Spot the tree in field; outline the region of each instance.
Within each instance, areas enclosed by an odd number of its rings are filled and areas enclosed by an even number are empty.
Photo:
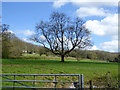
[[[9,30],[8,32],[9,26],[10,25],[4,24],[2,26],[2,31],[0,33],[2,36],[2,58],[9,58],[11,50],[10,52],[11,45],[12,47],[10,40],[14,37],[14,33],[13,35]]]
[[[47,49],[49,50],[56,55],[60,55],[61,57],[61,62],[64,62],[64,59],[65,55],[69,54],[70,52],[76,48],[78,48],[82,49],[88,46],[91,46],[92,45],[90,39],[90,32],[89,30],[85,28],[84,22],[79,18],[77,18],[73,20],[64,14],[65,13],[54,12],[51,15],[50,20],[46,22],[42,21],[38,24],[37,23],[36,28],[35,32],[37,32],[32,36],[32,40],[41,44]]]

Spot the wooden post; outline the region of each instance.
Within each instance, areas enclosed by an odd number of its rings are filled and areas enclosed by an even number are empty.
[[[90,90],[93,90],[93,83],[91,79],[90,82]]]
[[[83,76],[83,73],[81,76],[81,90],[85,89],[84,88]]]

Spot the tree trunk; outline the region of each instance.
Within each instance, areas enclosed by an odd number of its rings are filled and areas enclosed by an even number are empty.
[[[61,62],[64,62],[64,55],[61,55]]]

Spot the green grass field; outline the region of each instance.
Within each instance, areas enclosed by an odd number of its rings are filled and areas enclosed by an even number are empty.
[[[31,59],[33,60],[27,59],[29,60],[21,59],[3,59],[2,62],[2,74],[82,74],[84,75],[84,79],[85,87],[87,87],[89,83],[89,80],[92,80],[94,85],[98,86],[105,86],[111,82],[113,82],[112,85],[116,85],[118,77],[118,64],[116,63],[104,62],[98,61],[84,60],[80,60],[79,62],[75,60],[66,60],[65,63],[60,62],[60,60],[43,60],[35,59],[37,60]],[[61,77],[60,76],[60,80],[77,80],[76,77],[72,77],[65,79]],[[51,86],[47,84],[43,84],[35,83],[36,86]],[[46,77],[44,78],[42,77],[43,80],[53,80],[53,77],[48,78]],[[30,77],[18,77],[18,79],[30,79]],[[3,83],[3,85],[14,85],[11,83]],[[36,80],[39,80],[40,78],[41,77],[37,77]],[[28,83],[26,84],[32,85],[32,83]],[[58,87],[60,87],[59,84]],[[12,76],[11,78],[13,78]]]

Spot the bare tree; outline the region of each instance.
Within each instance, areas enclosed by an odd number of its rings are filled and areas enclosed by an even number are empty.
[[[41,44],[46,48],[56,55],[60,55],[61,57],[61,62],[64,62],[64,58],[66,54],[70,53],[71,51],[78,47],[78,48],[82,49],[80,48],[86,48],[84,47],[90,46],[92,45],[90,39],[90,32],[89,30],[85,28],[84,23],[80,18],[77,18],[73,20],[68,17],[63,13],[55,12],[53,12],[50,17],[49,21],[46,22],[42,21],[38,24],[37,23],[36,28],[35,32],[37,32],[32,36],[32,40]]]

